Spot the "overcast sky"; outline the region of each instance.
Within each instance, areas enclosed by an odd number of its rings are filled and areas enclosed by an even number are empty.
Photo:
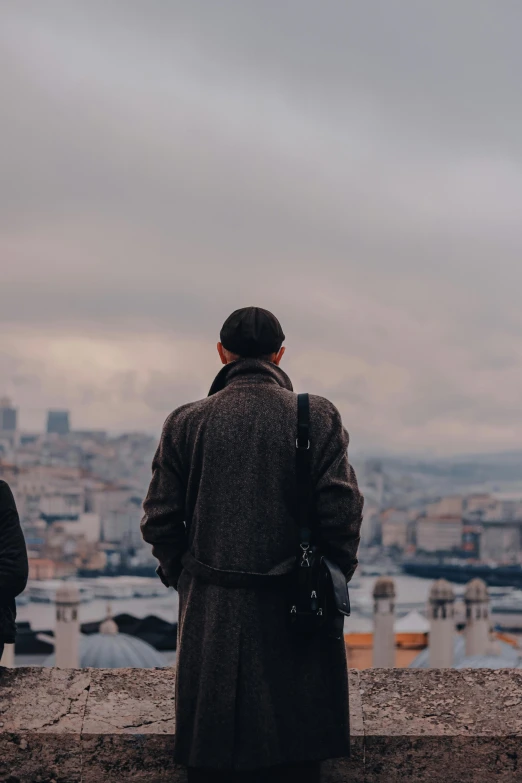
[[[354,449],[449,453],[504,450],[522,447],[522,61],[520,0],[456,0],[438,3],[419,0],[129,0],[0,0],[0,266],[0,394],[9,394],[19,407],[22,428],[42,427],[46,407],[70,407],[74,426],[158,431],[166,415],[181,403],[204,396],[219,366],[215,346],[222,323],[231,310],[253,303],[274,310],[287,334],[285,364],[296,388],[328,396],[341,409]]]

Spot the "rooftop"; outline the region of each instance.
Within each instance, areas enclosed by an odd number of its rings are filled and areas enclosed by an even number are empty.
[[[394,633],[428,633],[430,629],[430,624],[428,620],[416,610],[413,610],[395,622],[394,627]]]
[[[495,650],[486,655],[465,657],[465,637],[461,634],[455,634],[453,652],[453,668],[459,669],[470,668],[486,668],[499,669],[522,668],[522,650],[504,641],[498,640],[494,641]],[[429,669],[429,648],[425,647],[408,666],[415,669]]]
[[[79,654],[81,668],[115,669],[124,668],[152,668],[163,667],[167,665],[165,658],[149,644],[136,637],[125,634],[106,632],[81,636]],[[43,666],[50,667],[55,666],[55,656],[53,652],[44,662]]]

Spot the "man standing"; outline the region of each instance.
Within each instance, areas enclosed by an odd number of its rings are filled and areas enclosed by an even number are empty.
[[[15,642],[16,627],[15,623],[16,613],[15,599],[26,587],[28,576],[28,562],[25,541],[21,528],[14,498],[8,484],[0,479],[0,660],[2,655],[5,644]]]
[[[298,540],[295,460],[298,404],[289,377],[280,368],[284,337],[279,321],[265,309],[250,307],[235,311],[224,323],[217,348],[223,365],[205,399],[181,406],[167,418],[153,464],[153,477],[144,505],[142,533],[159,562],[158,572],[164,583],[179,590],[179,613],[177,660],[175,761],[188,767],[190,781],[289,780],[292,774],[299,775],[300,783],[319,780],[320,760],[349,755],[347,664],[343,639],[296,636],[288,628],[288,599],[283,576],[293,570]],[[323,397],[310,395],[310,450],[314,508],[325,553],[340,566],[349,581],[356,567],[363,501],[347,456],[348,437],[336,407]]]

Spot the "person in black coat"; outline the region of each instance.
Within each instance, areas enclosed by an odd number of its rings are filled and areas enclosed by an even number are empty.
[[[15,599],[26,587],[28,576],[28,562],[26,546],[14,498],[9,485],[4,481],[0,480],[0,659],[2,655],[5,643],[14,643],[16,632],[16,610]]]
[[[321,760],[349,756],[349,702],[346,652],[343,638],[301,637],[288,630],[289,596],[285,578],[295,572],[299,535],[296,498],[297,399],[289,377],[279,366],[284,336],[274,316],[256,307],[232,314],[223,327],[218,348],[223,366],[205,399],[179,406],[167,419],[153,463],[153,477],[144,504],[143,539],[152,545],[163,582],[179,591],[179,611],[175,693],[176,707],[175,762],[188,767],[189,783],[232,781],[319,781]],[[337,409],[328,399],[310,394],[310,481],[313,492],[313,507],[325,552],[349,580],[356,569],[363,501],[347,452],[349,438]],[[241,328],[227,332],[227,324],[237,325]]]

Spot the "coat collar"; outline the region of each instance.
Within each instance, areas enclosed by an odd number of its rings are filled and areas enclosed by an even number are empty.
[[[230,384],[238,381],[255,383],[262,382],[274,383],[290,391],[294,391],[290,378],[280,367],[269,361],[253,358],[241,358],[224,366],[217,375],[212,384],[208,396],[212,395],[223,389]]]

